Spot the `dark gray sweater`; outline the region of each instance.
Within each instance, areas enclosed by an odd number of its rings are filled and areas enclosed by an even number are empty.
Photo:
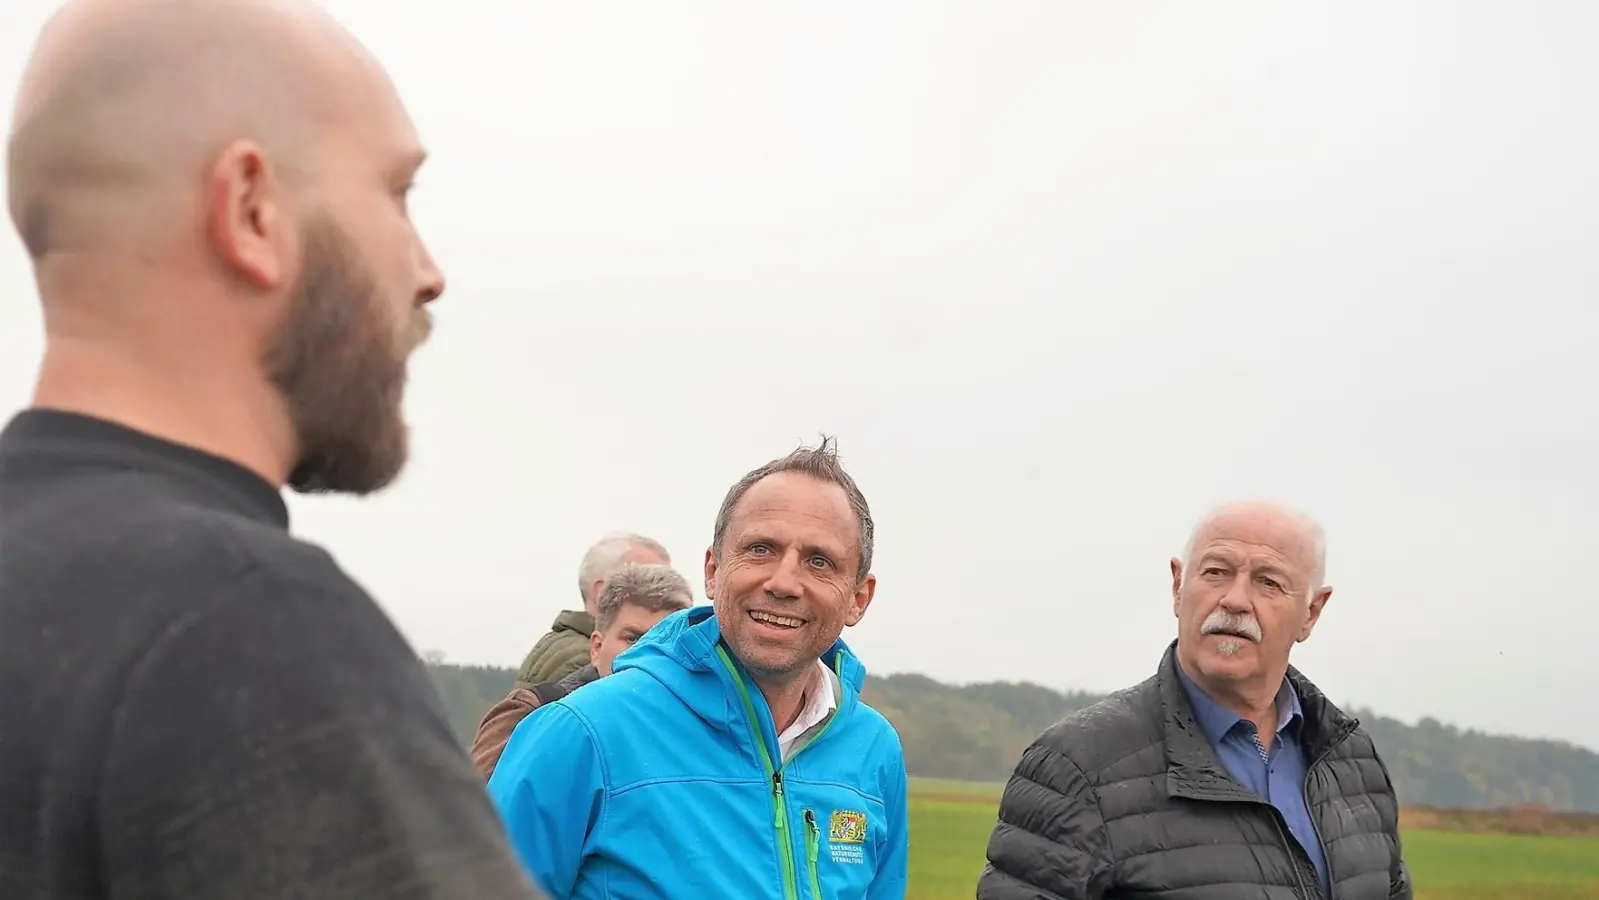
[[[436,691],[416,655],[378,607],[321,549],[289,536],[287,510],[274,487],[229,462],[94,419],[32,410],[17,416],[0,436],[0,777],[0,896],[12,900],[88,900],[92,898],[528,898],[537,896],[507,847],[498,818],[450,730]]]

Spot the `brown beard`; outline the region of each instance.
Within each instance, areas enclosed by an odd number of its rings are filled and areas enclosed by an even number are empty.
[[[418,309],[406,335],[401,336],[388,320],[374,277],[362,264],[348,237],[333,223],[323,220],[308,225],[305,234],[305,267],[283,323],[264,360],[268,375],[285,399],[298,441],[298,458],[288,477],[288,486],[299,493],[371,494],[389,485],[400,473],[408,459],[409,435],[401,410],[409,352],[426,337],[429,321],[426,312]]]

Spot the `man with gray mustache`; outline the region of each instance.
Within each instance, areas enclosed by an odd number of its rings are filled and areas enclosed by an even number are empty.
[[[1309,638],[1333,591],[1325,582],[1326,544],[1323,530],[1306,515],[1275,503],[1254,501],[1228,504],[1209,513],[1194,527],[1182,557],[1171,559],[1173,608],[1179,627],[1154,676],[1071,716],[1044,732],[1025,752],[1005,790],[976,893],[978,900],[1093,900],[1153,896],[1181,900],[1242,896],[1272,900],[1411,900],[1412,889],[1398,834],[1398,803],[1388,774],[1369,736],[1288,663],[1292,646]]]

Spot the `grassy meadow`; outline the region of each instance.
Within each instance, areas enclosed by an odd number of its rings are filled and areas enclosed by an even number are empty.
[[[1405,811],[1405,852],[1417,885],[1417,900],[1596,900],[1599,896],[1599,817],[1575,816],[1559,817],[1429,810]],[[911,850],[908,900],[971,900],[984,859],[984,850],[995,821],[995,811],[1003,785],[912,778],[910,806]]]

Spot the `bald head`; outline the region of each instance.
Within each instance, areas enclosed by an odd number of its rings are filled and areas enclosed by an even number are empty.
[[[1237,536],[1251,543],[1270,544],[1279,548],[1279,552],[1298,557],[1310,574],[1308,594],[1313,594],[1323,586],[1325,580],[1326,552],[1325,532],[1317,522],[1303,512],[1278,502],[1267,500],[1241,500],[1223,504],[1212,509],[1195,524],[1184,549],[1183,560],[1185,564],[1194,563],[1194,554],[1210,540],[1219,536]]]
[[[297,177],[322,125],[336,121],[344,107],[360,101],[355,83],[375,69],[354,39],[315,6],[298,0],[72,0],[45,26],[26,69],[13,115],[7,170],[10,216],[35,261],[56,253],[109,253],[155,237],[151,227],[166,223],[191,233],[206,201],[207,170],[231,142],[251,141],[282,179]]]
[[[426,305],[443,292],[443,279],[410,219],[407,196],[423,157],[414,125],[382,67],[351,34],[307,0],[72,0],[44,27],[25,72],[14,113],[7,170],[11,215],[33,259],[48,338],[34,403],[107,418],[238,461],[272,481],[299,489],[369,493],[397,476],[407,449],[401,406],[408,357],[430,330]]]

